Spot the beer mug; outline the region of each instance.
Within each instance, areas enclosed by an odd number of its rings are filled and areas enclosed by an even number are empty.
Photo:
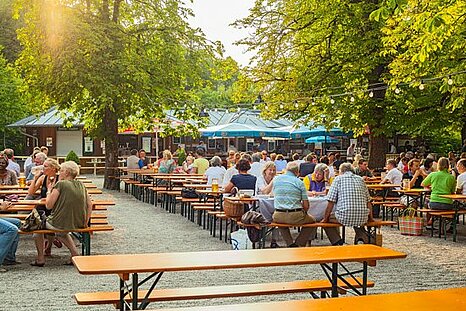
[[[219,190],[219,185],[218,180],[217,178],[213,178],[212,181],[211,188],[212,186],[212,191],[214,192],[218,192]]]
[[[20,187],[25,187],[26,185],[26,178],[24,174],[25,173],[21,173],[18,179],[18,183]]]
[[[403,179],[402,183],[403,187],[403,189],[408,190],[410,189],[410,180],[408,179]]]

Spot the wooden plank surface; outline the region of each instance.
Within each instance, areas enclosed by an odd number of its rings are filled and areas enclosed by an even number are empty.
[[[87,257],[73,257],[73,262],[81,274],[116,274],[167,271],[182,271],[237,268],[277,266],[312,264],[344,262],[357,262],[375,260],[405,258],[407,254],[389,249],[372,245],[349,245],[347,246],[332,246],[305,248],[292,248],[226,251],[168,253],[138,254],[103,255]]]
[[[450,310],[466,310],[466,288],[456,288],[454,289],[447,289],[426,291],[360,296],[346,297],[327,299],[316,299],[274,302],[264,303],[229,305],[205,306],[184,308],[156,309],[159,311],[228,311],[289,311],[313,310],[324,311],[347,310],[370,311],[368,310],[386,311],[401,310],[418,311],[433,310],[437,311]]]

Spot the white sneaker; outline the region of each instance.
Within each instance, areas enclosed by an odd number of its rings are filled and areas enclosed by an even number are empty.
[[[5,269],[0,267],[0,273],[3,273],[9,271]]]

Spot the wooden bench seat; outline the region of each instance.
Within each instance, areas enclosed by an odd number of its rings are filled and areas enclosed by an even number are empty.
[[[82,249],[82,255],[87,256],[91,255],[91,241],[90,234],[95,232],[112,231],[115,229],[109,225],[96,225],[87,228],[70,230],[54,230],[46,229],[31,231],[19,231],[20,234],[35,234],[33,233],[42,234],[68,233],[72,233],[81,243]]]
[[[238,285],[216,286],[189,288],[165,289],[155,289],[148,298],[149,302],[153,302],[208,299],[253,296],[308,292],[325,292],[331,290],[331,283],[327,280],[316,280],[306,281],[298,281],[274,283],[248,284]],[[78,293],[73,296],[79,305],[113,304],[118,305],[119,301],[119,292],[96,292],[92,293]],[[340,293],[344,294],[347,287],[348,286],[339,280]],[[348,278],[347,281],[356,288],[360,288],[360,286],[355,280]],[[142,301],[147,292],[145,291],[138,291],[139,300]],[[375,282],[367,281],[368,287],[373,287]],[[362,281],[359,277],[357,282],[361,283]]]

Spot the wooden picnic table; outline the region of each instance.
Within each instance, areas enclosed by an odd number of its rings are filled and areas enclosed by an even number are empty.
[[[408,207],[409,205],[409,198],[411,198],[413,202],[415,200],[419,197],[420,205],[421,209],[424,205],[425,198],[425,194],[431,191],[430,189],[426,188],[411,188],[409,189],[404,189],[394,190],[402,195],[406,195],[408,198]]]
[[[335,299],[311,299],[301,300],[253,303],[230,305],[203,306],[183,308],[157,309],[157,311],[284,311],[301,311],[316,310],[323,311],[346,310],[356,310],[363,311],[376,309],[380,311],[405,310],[413,311],[436,310],[466,310],[466,299],[463,298],[466,294],[466,287],[461,288],[456,288],[422,291],[382,294],[372,295],[357,297],[346,297]]]
[[[211,185],[203,184],[194,184],[189,182],[185,182],[184,181],[183,186],[187,188],[200,189],[204,189],[211,188]]]
[[[379,183],[375,184],[370,184],[366,185],[368,189],[375,190],[381,190],[388,189],[392,188],[401,187],[401,185],[393,184],[382,184]]]
[[[144,308],[148,304],[138,305],[138,295],[140,283],[152,283],[147,294],[150,295],[164,272],[172,272],[205,270],[251,268],[296,265],[319,264],[332,284],[332,297],[338,297],[338,291],[337,282],[349,275],[353,276],[362,272],[362,293],[355,288],[357,294],[367,294],[368,262],[376,260],[397,259],[406,258],[406,254],[401,252],[373,245],[367,244],[365,245],[331,246],[321,247],[301,248],[260,249],[233,251],[213,251],[170,253],[132,254],[101,255],[85,257],[79,256],[71,258],[80,274],[89,275],[104,275],[113,274],[118,276],[119,282],[117,287],[120,291],[120,307],[126,310],[125,297],[131,294],[133,310]],[[362,263],[362,269],[352,270],[343,265],[348,262],[355,263]],[[139,282],[139,273],[151,273],[151,275]],[[343,267],[340,274],[339,267]],[[131,280],[131,284],[126,283]]]
[[[458,213],[461,208],[461,206],[466,200],[466,195],[460,194],[451,194],[447,195],[440,195],[440,197],[450,199],[454,201],[454,207],[453,209],[454,213],[452,221],[453,233],[453,241],[456,242],[457,232],[457,227]],[[440,212],[443,210],[437,210]],[[446,232],[445,235],[446,237]]]

